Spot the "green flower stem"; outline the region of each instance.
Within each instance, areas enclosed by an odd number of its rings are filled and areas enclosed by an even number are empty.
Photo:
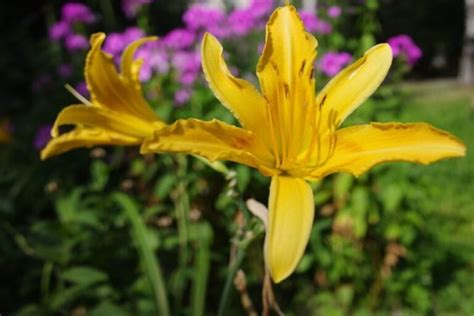
[[[185,279],[188,260],[189,259],[188,246],[189,238],[188,234],[189,226],[188,220],[189,214],[189,198],[187,194],[185,185],[182,181],[178,184],[177,193],[175,200],[175,206],[178,230],[178,236],[180,248],[179,255],[179,274],[174,291],[175,301],[174,305],[177,311],[181,306],[183,293],[185,285]]]
[[[197,241],[197,246],[195,259],[193,283],[191,293],[191,316],[203,316],[205,312],[206,293],[211,259],[211,252],[210,248],[213,236],[213,232],[211,227],[207,222],[193,225],[195,227],[193,239]]]
[[[243,260],[245,256],[245,248],[239,246],[235,259],[230,266],[228,271],[224,288],[219,304],[218,312],[217,316],[224,316],[230,294],[230,292],[234,277]]]
[[[158,315],[163,316],[169,316],[170,312],[165,285],[161,271],[161,267],[152,247],[147,239],[147,229],[134,202],[127,196],[121,193],[114,193],[114,199],[124,211],[132,226],[131,233],[139,252],[140,260],[151,284],[154,293],[154,297]]]

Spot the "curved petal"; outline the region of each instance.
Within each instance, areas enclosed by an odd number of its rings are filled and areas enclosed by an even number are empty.
[[[112,111],[105,108],[100,108],[82,105],[73,105],[65,108],[59,113],[51,132],[53,137],[57,137],[59,133],[58,128],[62,125],[70,124],[81,125],[85,125],[91,127],[95,127],[134,137],[144,138],[152,135],[156,127],[153,123],[139,119],[139,118],[123,113]]]
[[[213,35],[206,33],[203,38],[201,48],[203,71],[211,89],[220,102],[229,109],[245,129],[248,129],[255,133],[266,127],[262,124],[266,119],[266,101],[250,82],[233,76],[227,67],[223,57],[223,49],[220,43]]]
[[[269,103],[269,115],[273,128],[272,133],[278,136],[278,150],[283,165],[285,165],[285,160],[295,158],[303,145],[303,137],[310,123],[309,113],[314,112],[315,102],[315,81],[313,77],[313,64],[316,56],[317,40],[310,34],[305,32],[304,25],[293,6],[287,5],[275,10],[266,26],[266,39],[264,48],[257,67],[257,74],[263,94]]]
[[[308,179],[315,180],[333,172],[347,172],[359,176],[370,168],[379,163],[393,161],[403,161],[427,164],[444,158],[465,156],[466,146],[453,136],[428,124],[422,123],[405,124],[397,123],[372,123],[367,125],[357,125],[336,131],[336,143],[334,153],[325,165],[313,171]]]
[[[300,260],[303,254],[309,239],[314,217],[314,199],[311,187],[303,179],[281,176],[272,177],[269,200],[269,220],[265,243],[265,260],[273,280],[277,283],[288,277],[293,272]]]
[[[90,91],[92,103],[97,106],[140,117],[142,120],[151,121],[159,120],[154,113],[149,107],[147,102],[143,97],[140,84],[137,80],[136,74],[139,69],[139,62],[132,62],[134,52],[141,43],[154,39],[152,38],[145,38],[133,43],[125,50],[122,64],[125,68],[121,76],[118,72],[115,65],[112,56],[102,51],[101,48],[102,44],[105,39],[105,34],[101,33],[96,33],[91,36],[91,49],[86,58],[85,75],[88,90]]]
[[[173,124],[156,131],[153,137],[146,139],[141,148],[141,153],[161,152],[184,153],[200,155],[211,161],[220,160],[228,160],[233,161],[254,167],[259,165],[258,158],[253,155],[250,151],[254,137],[251,133],[243,129],[216,120],[208,121],[202,121],[194,119],[178,120]]]
[[[83,147],[89,148],[98,145],[136,145],[140,143],[141,139],[125,135],[99,129],[91,128],[77,128],[67,133],[61,135],[50,140],[46,146],[41,150],[41,159],[44,160],[56,155],[58,155],[73,149]]]
[[[392,52],[389,44],[380,44],[373,47],[366,52],[363,57],[358,60],[344,69],[331,80],[318,95],[316,102],[321,110],[321,116],[322,132],[328,127],[336,128],[374,92],[380,85],[383,81],[391,65],[392,59]]]

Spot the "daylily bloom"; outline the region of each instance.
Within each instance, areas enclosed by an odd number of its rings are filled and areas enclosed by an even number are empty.
[[[218,121],[182,120],[155,132],[153,137],[144,141],[141,152],[169,152],[198,154],[210,160],[228,160],[248,165],[257,169],[263,174],[272,177],[269,198],[269,217],[264,249],[265,260],[274,281],[280,282],[291,274],[300,260],[308,241],[314,217],[314,205],[313,192],[307,181],[314,181],[336,172],[347,172],[358,176],[376,164],[389,161],[407,161],[425,164],[444,158],[464,156],[466,147],[456,138],[427,124],[373,123],[337,129],[348,115],[373,93],[386,76],[392,60],[391,48],[386,44],[373,46],[361,59],[341,70],[316,97],[313,66],[316,55],[317,40],[310,34],[305,32],[304,26],[294,7],[287,5],[275,10],[266,26],[266,43],[257,67],[257,74],[262,92],[257,91],[250,82],[234,77],[228,69],[223,58],[223,48],[216,38],[210,34],[205,34],[202,43],[202,66],[211,89],[219,100],[230,110],[239,121],[242,128]]]
[[[41,152],[41,158],[45,159],[79,147],[91,147],[97,145],[139,145],[147,137],[153,135],[153,131],[165,126],[164,122],[158,118],[143,96],[138,78],[142,61],[138,59],[134,60],[134,53],[143,43],[157,39],[153,37],[142,38],[131,43],[124,51],[121,62],[121,72],[118,73],[112,57],[100,49],[105,39],[105,34],[98,33],[91,36],[90,42],[91,48],[86,58],[85,75],[86,82],[92,101],[83,100],[84,104],[68,106],[60,112],[51,131],[52,138],[47,145]],[[74,129],[63,134],[58,133],[61,125],[77,125]]]

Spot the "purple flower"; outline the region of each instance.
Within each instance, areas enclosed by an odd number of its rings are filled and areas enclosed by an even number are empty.
[[[148,4],[152,2],[152,0],[122,0],[122,9],[125,14],[128,18],[132,18],[136,16],[137,12],[139,11],[142,6]]]
[[[180,89],[175,92],[174,99],[176,105],[180,106],[187,102],[190,99],[191,95],[191,91],[188,89]]]
[[[416,44],[409,35],[403,34],[399,34],[401,35],[394,36],[389,39],[387,43],[391,46],[392,52],[394,57],[400,56],[404,56],[407,60],[410,65],[414,66],[422,56],[422,52],[420,48]]]
[[[51,138],[51,130],[52,126],[50,125],[43,125],[38,128],[36,132],[35,136],[33,140],[33,145],[35,149],[39,151],[40,150],[48,143]]]
[[[230,29],[232,33],[238,36],[242,36],[246,35],[256,26],[256,22],[251,10],[245,9],[239,9],[233,11],[229,16],[228,21],[230,25]]]
[[[335,75],[346,65],[352,61],[352,57],[349,53],[345,52],[338,53],[336,52],[327,52],[321,59],[319,65],[323,73],[331,77]]]
[[[340,16],[342,12],[342,11],[341,7],[334,5],[332,6],[330,6],[327,11],[328,16],[332,18],[336,18]]]
[[[194,43],[195,39],[195,35],[194,32],[188,30],[183,28],[178,28],[180,29],[175,29],[169,33],[163,38],[162,43],[166,46],[172,49],[182,49],[190,47]]]
[[[169,70],[169,66],[168,57],[165,51],[156,42],[151,42],[146,44],[138,50],[136,54],[136,58],[142,58],[143,62],[139,77],[140,81],[147,81],[151,79],[153,72],[162,73],[167,73]]]
[[[89,8],[85,5],[80,3],[70,2],[63,5],[62,10],[62,18],[64,21],[69,23],[80,22],[89,24],[95,22],[95,16]]]
[[[125,47],[126,45],[124,37],[122,33],[110,33],[106,38],[105,42],[103,46],[103,50],[113,55],[114,56],[120,55],[120,54]]]
[[[144,31],[141,28],[134,26],[130,27],[129,27],[124,31],[123,35],[125,39],[126,43],[126,45],[145,36],[145,35]]]
[[[189,72],[182,73],[178,80],[179,82],[180,83],[185,86],[192,86],[193,84],[197,79],[199,75],[199,72],[187,71]]]
[[[66,78],[70,77],[73,73],[73,69],[71,64],[66,64],[66,63],[58,66],[56,72],[57,70],[57,74],[62,78]]]
[[[199,4],[195,4],[190,7],[183,15],[183,20],[185,23],[187,28],[191,30],[196,31],[202,30],[211,32],[215,28],[223,23],[225,19],[225,14],[223,11],[213,8]]]
[[[300,16],[305,26],[305,29],[309,32],[313,32],[321,34],[327,34],[331,32],[332,31],[332,27],[331,26],[328,22],[324,21],[318,19],[314,13],[307,11],[300,11]]]
[[[195,52],[177,51],[172,57],[172,63],[175,68],[181,73],[190,72],[199,72],[201,68],[201,61],[199,52]]]
[[[86,49],[88,46],[88,42],[86,37],[82,35],[78,34],[71,34],[67,36],[66,35],[65,41],[64,43],[67,50],[71,52],[73,52]]]
[[[103,50],[111,54],[116,58],[120,58],[122,52],[128,44],[145,36],[145,34],[141,28],[135,27],[128,27],[124,32],[120,33],[110,33],[107,37],[104,44]]]
[[[87,84],[83,81],[82,81],[78,83],[74,86],[74,88],[78,93],[84,97],[89,97],[89,91],[87,87]]]
[[[272,10],[273,6],[273,0],[253,0],[249,3],[251,4],[248,6],[249,11],[251,11],[255,19],[257,19],[266,18],[268,14],[269,15]]]
[[[69,24],[66,22],[62,21],[58,21],[50,26],[49,29],[49,38],[54,41],[57,41],[63,38],[71,33],[71,29]]]

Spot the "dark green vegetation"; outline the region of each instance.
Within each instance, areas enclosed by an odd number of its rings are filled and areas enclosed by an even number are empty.
[[[3,311],[19,311],[17,315],[63,314],[87,313],[93,315],[154,315],[156,293],[147,278],[156,278],[142,248],[151,249],[160,264],[172,311],[176,314],[216,313],[228,269],[229,252],[236,259],[240,260],[247,279],[247,290],[256,307],[260,309],[260,292],[263,273],[261,248],[263,244],[262,226],[245,208],[244,199],[252,197],[266,203],[268,180],[245,167],[230,165],[236,173],[219,174],[195,158],[181,156],[139,157],[134,150],[92,150],[90,159],[85,149],[45,163],[38,163],[13,169],[5,167],[9,152],[2,153],[2,181],[0,242],[2,274],[1,302]],[[317,215],[309,247],[297,271],[290,279],[275,287],[276,296],[284,310],[293,315],[383,315],[403,310],[413,315],[468,315],[474,312],[474,306],[469,298],[474,294],[472,226],[473,219],[474,157],[469,149],[467,158],[443,161],[429,166],[395,163],[380,166],[358,179],[340,173],[315,185]],[[472,149],[474,114],[470,99],[463,92],[452,92],[449,98],[443,98],[439,92],[415,92],[383,101],[379,97],[392,89],[382,89],[380,95],[368,102],[351,118],[354,123],[371,120],[425,121],[455,133]],[[238,293],[232,286],[227,308],[235,314],[243,313]],[[128,192],[128,198],[115,196],[117,191]],[[26,158],[18,156],[17,162],[20,167]],[[147,226],[132,224],[141,219]],[[141,215],[139,219],[133,217],[138,210]]]
[[[161,303],[165,295],[172,315],[212,315],[225,308],[228,315],[245,315],[240,299],[247,293],[257,311],[261,310],[261,291],[264,274],[262,252],[264,226],[246,209],[245,202],[250,197],[267,204],[269,180],[249,168],[232,164],[209,166],[194,157],[175,155],[140,156],[136,148],[112,148],[80,149],[41,163],[32,142],[37,128],[53,121],[60,109],[76,101],[63,88],[64,82],[55,75],[56,66],[65,61],[75,66],[70,83],[81,81],[84,53],[69,54],[56,44],[51,44],[34,26],[43,23],[38,13],[7,35],[14,62],[1,63],[8,85],[2,91],[4,105],[1,119],[8,116],[15,126],[13,143],[0,145],[0,314],[5,315],[153,315],[166,307]],[[408,83],[400,90],[395,82],[401,69],[397,61],[385,85],[353,115],[346,125],[376,121],[429,122],[458,136],[468,147],[468,157],[439,162],[429,166],[395,163],[380,165],[359,179],[343,174],[331,176],[315,184],[316,220],[309,245],[298,269],[289,279],[274,287],[276,298],[287,315],[474,315],[474,245],[473,241],[474,201],[474,98],[471,88],[460,88],[452,83],[420,84]],[[172,72],[145,83],[146,96],[163,119],[170,122],[178,118],[192,117],[233,121],[230,113],[217,102],[201,79],[196,84],[191,100],[183,108],[172,107],[173,94],[178,86]],[[349,51],[358,55],[375,42],[377,0],[360,7],[361,19],[350,38],[340,30],[320,38],[321,54],[326,50]],[[236,65],[242,74],[254,73],[258,43],[264,36],[257,32],[237,41],[225,43],[231,64]],[[52,73],[53,81],[37,93],[30,92],[30,82],[37,76],[32,74]],[[232,273],[241,267],[247,282],[240,278],[239,291],[234,286]],[[85,36],[100,29],[109,32],[123,29],[98,25],[90,30],[81,30]],[[89,5],[102,17],[101,5],[108,1],[88,1]],[[145,12],[138,18],[161,25],[160,19],[152,20]],[[60,10],[58,5],[43,9],[51,14]],[[318,78],[318,88],[329,78]],[[149,33],[160,31],[154,26]]]

